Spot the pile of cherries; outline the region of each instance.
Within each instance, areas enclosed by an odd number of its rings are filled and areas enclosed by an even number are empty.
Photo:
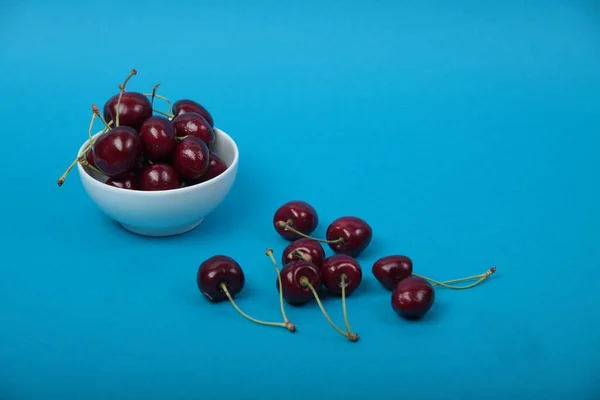
[[[273,217],[273,226],[277,233],[290,242],[283,250],[281,258],[282,270],[278,266],[271,248],[266,251],[277,271],[277,285],[283,322],[267,322],[251,318],[239,308],[232,298],[244,288],[245,278],[241,265],[229,256],[215,255],[202,262],[198,269],[196,280],[201,293],[212,302],[227,300],[245,317],[258,324],[283,327],[295,333],[296,328],[287,318],[284,307],[284,301],[291,305],[298,306],[315,299],[324,316],[334,329],[354,343],[359,336],[350,329],[346,309],[346,297],[355,292],[360,285],[363,277],[362,268],[357,258],[371,243],[373,235],[372,227],[363,219],[353,216],[343,216],[329,223],[324,240],[309,236],[318,226],[319,218],[315,209],[304,201],[289,201],[277,209]],[[411,320],[417,320],[425,316],[435,303],[435,285],[458,290],[472,288],[481,283],[497,270],[494,266],[482,274],[443,282],[439,282],[413,272],[413,263],[409,257],[402,255],[387,255],[376,260],[370,270],[383,288],[391,291],[391,307],[400,317]],[[330,318],[321,302],[319,293],[324,292],[341,297],[342,308],[345,330],[340,329]],[[327,256],[321,243],[326,243],[334,254]],[[454,285],[465,281],[474,281],[467,285]]]
[[[223,173],[228,167],[212,149],[216,139],[213,118],[204,106],[192,100],[182,98],[173,104],[166,98],[155,93],[159,84],[148,94],[126,90],[126,84],[137,72],[134,68],[123,83],[119,85],[120,91],[107,100],[104,105],[102,116],[97,105],[92,105],[92,118],[88,132],[89,140],[88,145],[80,156],[75,159],[58,181],[58,185],[62,186],[69,172],[78,162],[106,177],[106,184],[123,189],[148,191],[171,190],[208,181]],[[168,104],[168,109],[165,113],[154,108],[154,98],[160,98]],[[92,132],[96,118],[100,119],[104,127],[100,135],[93,139]]]

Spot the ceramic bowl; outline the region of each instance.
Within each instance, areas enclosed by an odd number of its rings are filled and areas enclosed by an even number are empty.
[[[228,166],[227,170],[220,175],[208,181],[191,186],[172,190],[158,191],[143,191],[123,189],[104,184],[106,177],[78,163],[78,170],[81,181],[89,197],[99,208],[106,215],[117,222],[128,231],[145,236],[172,236],[187,232],[199,226],[203,220],[221,204],[230,191],[237,175],[239,154],[237,146],[233,139],[220,129],[215,128],[216,141],[211,148]],[[81,147],[78,154],[82,155],[89,141],[88,139]]]

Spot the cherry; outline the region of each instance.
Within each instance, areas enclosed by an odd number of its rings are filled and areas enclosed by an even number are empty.
[[[401,255],[389,255],[376,260],[372,267],[372,273],[385,289],[392,291],[396,286],[398,282],[411,276],[413,269],[413,265],[412,261],[409,257]]]
[[[408,319],[420,319],[430,310],[434,303],[435,299],[435,292],[433,286],[426,280],[419,277],[408,277],[398,283],[393,291],[391,298],[392,307],[397,314],[402,317]]]
[[[138,132],[132,128],[127,126],[118,126],[102,134],[96,138],[93,147],[93,157],[95,166],[104,174],[111,177],[125,174],[132,171],[136,166],[137,159],[141,152],[141,143]]]
[[[243,316],[251,321],[261,325],[273,326],[286,328],[292,332],[296,331],[295,326],[288,321],[282,323],[266,322],[255,319],[249,316],[238,307],[233,298],[242,291],[245,285],[245,276],[239,263],[229,256],[221,255],[214,255],[201,263],[198,269],[196,277],[197,285],[201,293],[211,302],[220,302],[225,300],[229,300],[233,307]]]
[[[151,116],[142,123],[140,130],[140,136],[141,138],[143,151],[147,158],[154,161],[163,159],[169,155],[175,147],[176,143],[173,123],[168,119],[162,116]]]
[[[205,119],[200,114],[192,112],[185,113],[178,116],[173,119],[173,123],[176,136],[181,137],[190,136],[194,136],[202,140],[209,145],[214,143],[215,139],[215,134],[214,130]]]
[[[442,286],[451,289],[459,290],[471,288],[481,283],[496,271],[496,266],[492,267],[482,274],[441,282],[432,279],[413,272],[413,262],[409,257],[402,255],[388,255],[376,260],[372,267],[372,272],[376,279],[380,282],[382,286],[388,290],[393,290],[399,282],[412,276],[424,279],[434,284],[434,286]],[[477,281],[464,286],[451,285],[455,283],[471,280]]]
[[[95,167],[97,168],[94,161],[93,157],[93,153],[92,149],[91,149],[87,151],[86,156],[86,160],[89,166]]]
[[[206,173],[199,179],[203,182],[210,180],[218,176],[227,170],[227,166],[223,160],[214,152],[210,151],[209,154],[209,165]]]
[[[271,260],[277,271],[278,278],[277,281],[280,298],[280,302],[282,314],[284,314],[284,299],[289,304],[298,306],[306,303],[314,298],[325,318],[336,331],[351,341],[354,342],[358,340],[358,335],[351,332],[347,324],[347,332],[342,331],[331,319],[324,308],[317,291],[322,285],[322,279],[320,269],[312,263],[304,260],[293,261],[288,263],[279,271],[272,249],[267,249],[266,254]]]
[[[173,105],[173,115],[176,117],[183,114],[188,113],[195,113],[199,114],[208,122],[211,127],[214,127],[214,123],[213,119],[211,115],[205,107],[196,102],[192,100],[184,99],[176,101]]]
[[[358,288],[362,280],[362,270],[360,265],[357,260],[350,256],[343,254],[334,254],[324,260],[321,269],[323,284],[331,294],[349,296]]]
[[[329,226],[326,232],[326,236],[327,242],[330,248],[337,253],[345,254],[355,257],[364,251],[369,245],[372,239],[372,229],[368,223],[362,219],[351,216],[344,216],[333,221]]]
[[[106,182],[107,185],[113,186],[119,188],[133,190],[138,190],[137,177],[133,174],[129,174],[121,176],[109,178]]]
[[[300,238],[291,243],[283,250],[282,257],[282,266],[292,261],[303,260],[311,262],[320,269],[324,259],[325,259],[325,252],[321,244],[317,241],[305,238]]]
[[[287,202],[278,208],[275,213],[273,219],[273,223],[276,231],[285,239],[291,241],[295,240],[310,234],[315,230],[318,225],[319,221],[318,215],[315,209],[309,204],[303,201],[294,200]]]
[[[114,122],[116,126],[127,126],[139,131],[144,121],[152,116],[152,105],[150,101],[144,94],[137,92],[125,92],[125,87],[130,78],[138,73],[136,69],[132,69],[129,75],[120,86],[120,92],[107,100],[103,108],[104,120],[108,123]]]
[[[188,136],[178,143],[173,152],[173,165],[178,172],[185,178],[196,180],[200,178],[208,171],[209,165],[209,150],[206,144],[200,139],[194,136]]]
[[[178,173],[171,165],[164,163],[155,163],[145,167],[141,172],[139,178],[139,186],[141,190],[148,191],[154,191],[169,190],[179,188],[180,184],[180,179]]]

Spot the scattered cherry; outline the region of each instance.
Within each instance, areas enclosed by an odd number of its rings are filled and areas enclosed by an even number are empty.
[[[233,307],[243,316],[249,320],[258,324],[263,325],[281,327],[285,328],[292,332],[296,331],[295,326],[288,321],[282,323],[266,322],[255,319],[249,316],[240,309],[232,298],[240,293],[245,285],[245,276],[239,263],[229,256],[221,255],[216,255],[207,259],[201,263],[198,269],[196,277],[197,285],[201,293],[211,302],[220,302],[225,300],[229,300]]]
[[[342,331],[331,319],[323,306],[317,291],[322,285],[322,279],[320,269],[309,261],[301,260],[294,261],[287,263],[280,272],[271,249],[267,249],[266,253],[270,258],[277,271],[278,275],[277,283],[280,296],[280,301],[282,314],[284,314],[283,298],[289,304],[298,306],[306,303],[314,298],[325,318],[335,330],[348,339],[353,342],[358,340],[358,335],[351,332],[347,324],[347,332]]]
[[[366,221],[360,218],[352,216],[346,216],[335,219],[329,226],[326,232],[326,236],[327,242],[330,248],[337,253],[344,254],[356,257],[364,251],[369,245],[372,239],[372,229]]]
[[[392,291],[396,286],[398,282],[411,276],[413,269],[413,265],[412,261],[409,257],[401,255],[389,255],[376,260],[372,267],[372,273],[385,289]]]
[[[325,259],[325,252],[322,246],[319,242],[312,239],[300,238],[286,246],[282,253],[282,265],[285,265],[290,262],[299,260],[303,260],[311,262],[320,269],[324,259]]]
[[[200,139],[194,136],[188,136],[178,143],[173,152],[173,165],[182,177],[194,180],[201,178],[208,170],[209,166],[209,150],[206,144]]]
[[[192,100],[184,99],[176,101],[173,105],[173,115],[176,117],[183,114],[188,113],[195,113],[199,114],[208,122],[211,127],[214,127],[214,123],[213,119],[211,115],[205,107],[198,103]]]
[[[176,116],[173,120],[173,124],[176,136],[179,137],[194,136],[202,140],[208,145],[214,144],[215,138],[215,134],[214,130],[204,117],[197,113],[193,112],[189,112]]]
[[[210,151],[209,154],[209,164],[208,168],[206,172],[200,179],[201,183],[212,179],[220,175],[227,170],[227,166],[223,160],[219,157],[217,153]]]
[[[97,168],[108,177],[112,177],[125,174],[132,171],[136,166],[137,159],[141,152],[141,143],[138,132],[132,128],[127,126],[119,126],[102,134],[96,138],[93,147],[93,153],[94,163]]]
[[[408,277],[398,283],[393,291],[391,298],[392,307],[397,314],[402,317],[408,319],[420,319],[430,310],[434,303],[435,299],[435,292],[433,286],[426,280],[419,277]]]
[[[309,204],[303,201],[294,200],[287,202],[278,208],[275,213],[273,219],[273,223],[276,231],[285,239],[291,241],[298,239],[313,232],[318,225],[319,221],[318,215],[315,209]]]
[[[413,262],[409,257],[402,255],[389,255],[376,260],[372,267],[372,273],[382,286],[388,290],[393,290],[399,282],[412,276],[421,278],[430,282],[435,286],[440,286],[457,290],[469,289],[481,283],[496,271],[496,267],[492,267],[482,274],[441,282],[415,273],[413,271]],[[451,284],[466,281],[477,280],[469,285],[461,286],[456,286]]]
[[[121,86],[121,91],[108,99],[103,108],[104,120],[108,123],[114,122],[116,126],[127,126],[139,131],[144,121],[152,116],[152,105],[150,101],[144,94],[137,92],[125,92],[125,85],[132,76],[137,74],[137,70],[132,69],[131,73],[125,80]]]
[[[140,130],[140,134],[143,151],[147,158],[154,161],[161,160],[169,156],[177,144],[175,138],[173,123],[168,119],[162,116],[151,116],[142,123]]]
[[[321,273],[324,285],[330,293],[337,295],[342,295],[349,296],[358,288],[362,280],[362,270],[360,265],[357,260],[350,256],[343,254],[334,254],[324,260],[321,269]]]
[[[139,186],[142,191],[156,191],[176,189],[180,187],[180,179],[178,173],[171,165],[164,163],[155,163],[145,167],[140,174],[139,179]]]
[[[123,189],[138,190],[137,177],[133,174],[128,174],[117,177],[109,178],[106,182],[106,184],[112,186]]]

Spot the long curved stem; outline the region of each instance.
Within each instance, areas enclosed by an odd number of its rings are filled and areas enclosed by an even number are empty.
[[[343,242],[343,238],[341,236],[337,239],[333,240],[321,239],[310,236],[303,233],[297,230],[291,226],[291,221],[289,220],[285,222],[283,221],[278,221],[277,224],[278,226],[294,233],[305,238],[313,240],[324,243],[336,243]]]
[[[156,91],[160,85],[160,83],[157,83],[157,84],[153,89],[152,93],[144,93],[143,95],[147,97],[151,97],[152,99],[152,106],[154,97],[158,98],[166,102],[168,106],[168,110],[167,113],[171,115],[172,110],[172,106],[171,101],[167,98],[163,96],[156,94]]]
[[[354,342],[358,341],[359,338],[357,334],[343,331],[333,322],[327,313],[315,289],[310,282],[305,276],[300,279],[300,283],[310,289],[315,299],[325,318],[336,331],[351,341]]]
[[[440,282],[424,276],[417,274],[413,273],[412,275],[426,280],[432,283],[449,289],[458,290],[462,290],[472,288],[478,285],[484,281],[496,271],[495,265],[483,274],[449,281],[444,282]],[[451,285],[448,283],[454,283],[474,279],[478,279],[477,281],[472,283],[468,285],[462,286]]]
[[[156,109],[152,109],[154,110],[152,111],[167,117],[170,118],[174,117],[174,115],[169,113],[166,113]]]
[[[286,325],[288,325],[290,330],[296,331],[295,327],[289,320],[286,315],[284,307],[283,294],[283,287],[279,268],[275,259],[273,255],[273,249],[267,249],[266,254],[271,260],[276,270],[278,280],[279,292],[279,296],[280,308],[282,316]]]
[[[130,73],[127,77],[122,84],[119,84],[119,88],[120,90],[118,99],[117,104],[115,120],[115,127],[119,127],[119,123],[120,105],[122,96],[125,91],[126,86],[127,82],[131,79],[131,77],[137,74],[137,70],[135,68],[130,71]]]
[[[220,287],[227,297],[234,308],[244,317],[251,321],[260,325],[279,327],[285,328],[293,332],[296,330],[290,330],[287,324],[283,323],[269,322],[258,320],[248,315],[239,308],[233,299],[233,298],[229,292],[225,283],[221,283]]]
[[[341,280],[341,296],[343,315],[344,321],[346,328],[347,332],[349,335],[353,335],[353,334],[349,325],[347,313],[346,302],[345,285],[346,287],[346,275],[342,273]]]

